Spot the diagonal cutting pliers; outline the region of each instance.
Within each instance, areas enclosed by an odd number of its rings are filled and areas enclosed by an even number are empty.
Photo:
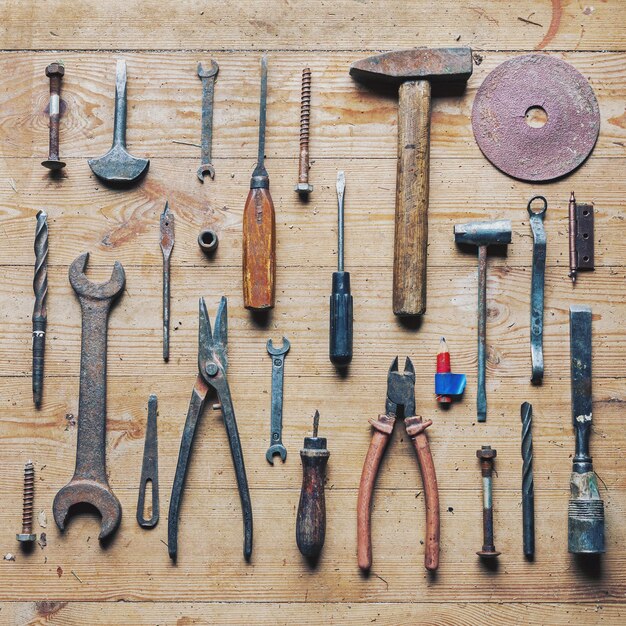
[[[431,420],[422,421],[421,417],[415,415],[415,371],[411,361],[407,356],[404,371],[398,372],[398,357],[396,357],[389,368],[387,384],[386,413],[375,419],[369,420],[374,429],[371,442],[364,464],[359,488],[357,508],[357,522],[358,564],[362,570],[367,571],[371,568],[372,562],[371,527],[371,505],[374,486],[380,463],[394,427],[397,416],[401,413],[404,418],[406,432],[413,442],[421,472],[425,497],[426,517],[425,568],[431,571],[437,570],[439,562],[439,544],[440,530],[438,489],[434,465],[425,429],[432,424]]]
[[[199,302],[199,333],[198,364],[199,372],[194,385],[183,432],[170,503],[168,525],[168,553],[174,561],[177,555],[177,543],[179,508],[193,440],[197,425],[210,390],[215,391],[221,409],[231,451],[242,508],[244,539],[244,556],[247,561],[251,557],[253,525],[251,502],[240,439],[227,378],[227,299],[222,297],[215,320],[215,327],[212,333],[211,325],[205,302],[202,297]]]

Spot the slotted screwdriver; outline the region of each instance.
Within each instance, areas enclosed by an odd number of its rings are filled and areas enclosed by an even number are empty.
[[[338,270],[332,275],[332,293],[330,297],[330,329],[329,352],[331,362],[339,367],[346,366],[351,362],[353,351],[353,299],[350,286],[350,274],[344,270],[344,204],[345,176],[343,171],[338,171],[336,185],[338,205]]]
[[[250,190],[245,203],[243,218],[243,279],[244,305],[246,309],[259,310],[266,310],[274,307],[275,299],[275,278],[276,252],[275,211],[269,188],[269,176],[264,164],[266,122],[267,82],[267,57],[263,56],[261,63],[261,82],[258,151],[257,165],[253,172],[250,183]]]

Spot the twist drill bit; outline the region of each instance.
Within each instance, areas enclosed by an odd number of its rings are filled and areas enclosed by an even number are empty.
[[[534,513],[534,484],[532,463],[533,461],[532,438],[531,428],[532,424],[532,405],[525,401],[521,406],[522,436],[521,451],[523,460],[522,481],[522,500],[523,522],[523,549],[525,557],[530,557],[534,556],[535,542]]]
[[[35,257],[35,268],[33,284],[35,299],[32,321],[33,334],[32,349],[33,354],[32,381],[33,399],[36,407],[40,406],[42,399],[44,364],[45,338],[47,319],[46,299],[48,290],[47,267],[48,245],[48,233],[47,214],[43,211],[38,211],[34,245]]]

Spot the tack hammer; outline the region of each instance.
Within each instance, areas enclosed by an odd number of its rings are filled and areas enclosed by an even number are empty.
[[[452,83],[464,84],[472,74],[472,55],[470,47],[437,49],[421,48],[389,52],[384,54],[372,56],[354,63],[350,69],[350,75],[361,81],[399,85],[398,137],[393,280],[393,313],[400,316],[423,315],[426,310],[426,284],[428,223],[431,89],[431,84]]]

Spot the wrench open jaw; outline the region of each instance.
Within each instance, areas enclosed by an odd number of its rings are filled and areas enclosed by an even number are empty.
[[[69,280],[79,299],[82,312],[81,360],[76,463],[74,475],[68,484],[56,494],[53,504],[53,516],[58,527],[63,532],[71,507],[80,504],[89,504],[101,514],[101,530],[98,539],[105,540],[113,534],[120,524],[122,512],[121,505],[109,486],[106,469],[106,357],[108,316],[112,303],[122,293],[125,283],[125,272],[120,262],[115,262],[111,277],[107,282],[96,284],[88,280],[84,272],[90,254],[84,252],[70,265]]]
[[[252,550],[253,521],[251,503],[241,444],[230,391],[226,375],[227,369],[227,299],[222,297],[215,320],[215,326],[213,332],[204,299],[200,297],[199,306],[199,321],[198,374],[192,393],[182,437],[170,502],[168,521],[168,552],[171,559],[175,561],[177,556],[177,546],[179,511],[185,479],[189,463],[191,449],[198,422],[211,388],[216,394],[222,413],[234,466],[242,509],[244,538],[244,558],[249,561]]]

